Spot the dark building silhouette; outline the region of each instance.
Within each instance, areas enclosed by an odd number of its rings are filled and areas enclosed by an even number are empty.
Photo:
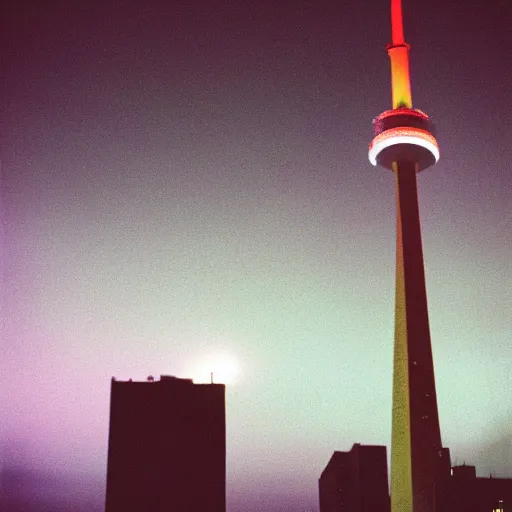
[[[225,434],[225,386],[221,384],[194,384],[191,380],[162,375],[158,382],[149,377],[147,382],[118,381],[112,378],[107,477],[106,512],[225,512],[226,439]]]
[[[388,482],[386,452],[386,446],[366,446],[355,443],[349,452],[335,451],[319,478],[320,512],[390,512],[390,500],[388,492]],[[491,477],[487,478],[477,477],[475,466],[462,465],[442,470],[440,477],[436,480],[433,491],[433,503],[432,512],[512,512],[512,479]]]
[[[351,450],[347,452],[335,451],[319,478],[320,512],[390,512],[386,452],[386,446],[363,446],[359,444],[354,444]]]
[[[475,466],[453,466],[451,477],[436,482],[436,511],[447,512],[512,512],[512,479],[498,478],[485,478],[477,477]]]

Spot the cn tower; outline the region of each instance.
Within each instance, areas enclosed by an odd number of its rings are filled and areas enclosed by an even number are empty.
[[[393,171],[396,183],[397,219],[395,325],[392,428],[391,463],[391,512],[433,512],[435,508],[435,483],[442,472],[449,472],[450,464],[448,450],[442,448],[437,403],[429,324],[418,201],[416,174],[435,164],[439,158],[439,149],[428,115],[412,106],[409,70],[409,46],[404,40],[401,0],[391,0],[392,42],[387,47],[391,63],[392,109],[382,113],[373,121],[374,137],[369,146],[369,158],[371,163]]]

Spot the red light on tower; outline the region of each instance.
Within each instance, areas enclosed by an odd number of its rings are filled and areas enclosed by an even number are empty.
[[[409,45],[405,42],[403,30],[401,0],[392,0],[391,9],[392,39],[392,43],[387,46],[387,48],[391,63],[392,91],[392,103],[394,109],[403,107],[408,108],[412,108],[412,102],[409,71],[409,61],[408,57]]]

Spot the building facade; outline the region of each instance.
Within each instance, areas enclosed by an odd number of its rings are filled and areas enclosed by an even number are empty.
[[[197,512],[226,512],[226,446],[225,423],[225,386],[221,384],[194,384],[192,380],[166,376],[162,376],[158,382],[150,376],[146,382],[118,381],[112,378],[107,473],[106,512]]]
[[[321,475],[319,481],[320,512],[390,512],[390,498],[388,492],[388,478],[386,454],[386,446],[365,446],[355,443],[349,452],[335,451]],[[437,479],[433,488],[433,512],[512,512],[512,478],[477,477],[475,466],[462,465],[442,470],[442,476]]]
[[[388,489],[388,481],[386,451],[386,446],[363,446],[359,444],[354,444],[351,450],[347,452],[335,451],[319,478],[320,512],[390,512],[390,501]]]
[[[490,478],[477,477],[475,466],[453,466],[450,478],[436,482],[436,510],[443,512],[512,512],[512,479],[488,477]]]

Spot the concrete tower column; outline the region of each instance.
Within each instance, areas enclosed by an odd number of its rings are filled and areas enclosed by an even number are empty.
[[[374,121],[374,136],[369,149],[369,161],[392,171],[396,181],[397,221],[396,289],[391,464],[391,512],[435,512],[435,482],[449,466],[449,454],[442,448],[438,413],[429,323],[417,189],[417,173],[433,165],[439,158],[439,150],[429,118],[423,111],[413,109],[409,75],[409,45],[405,42],[403,33],[401,0],[391,0],[392,26],[392,43],[387,48],[391,63],[392,103],[393,109],[383,112]]]
[[[417,192],[415,162],[399,161],[394,164],[397,198],[397,239],[395,328],[391,465],[391,485],[392,511],[432,511],[434,481],[436,473],[436,457],[440,456],[441,445],[429,324]]]

